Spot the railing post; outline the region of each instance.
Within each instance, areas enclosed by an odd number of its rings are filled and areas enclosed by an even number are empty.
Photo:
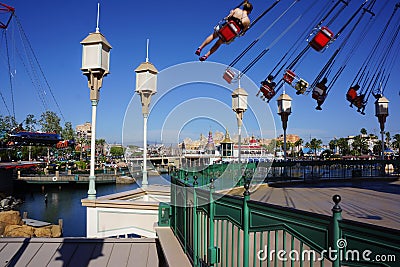
[[[174,215],[173,221],[173,225],[172,225],[175,235],[177,234],[177,204],[176,206],[177,200],[177,181],[175,181],[179,179],[179,177],[171,177],[172,181],[173,181],[171,185],[171,199],[173,202],[173,204],[171,208],[173,209],[173,217]]]
[[[184,230],[184,250],[187,255],[187,246],[188,242],[187,235],[187,199],[187,183],[188,179],[187,175],[185,175],[184,182],[184,192],[183,190],[184,196],[184,201],[183,206],[184,204],[184,208],[183,210],[184,216],[183,220],[184,220],[183,224]]]
[[[244,188],[245,190],[243,196],[244,194],[243,203],[243,267],[248,267],[249,265],[249,219],[250,215],[249,212],[248,203],[247,203],[250,199],[250,191],[249,193],[250,181],[246,179],[244,184]]]
[[[196,188],[198,184],[197,179],[197,175],[193,176],[194,181],[193,184],[193,231],[193,266],[196,267],[198,266],[198,227],[197,208],[197,203]]]
[[[215,243],[214,237],[215,231],[215,224],[214,220],[215,210],[215,204],[213,199],[214,185],[214,181],[213,177],[211,177],[210,182],[210,195],[209,199],[210,203],[209,220],[209,242],[210,240],[208,251],[208,262],[209,266],[214,266],[214,264],[219,262],[219,248],[214,245]]]
[[[332,198],[335,204],[333,208],[332,209],[333,214],[332,233],[332,245],[334,254],[333,263],[333,267],[340,267],[340,248],[338,242],[339,244],[341,234],[340,231],[339,221],[342,219],[341,214],[342,210],[339,204],[342,198],[338,195],[334,195]]]

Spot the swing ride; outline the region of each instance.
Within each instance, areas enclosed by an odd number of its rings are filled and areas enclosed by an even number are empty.
[[[400,30],[400,19],[391,27],[391,31],[389,31],[389,42],[385,39],[384,38],[390,27],[393,19],[400,6],[400,2],[395,5],[395,6],[393,11],[386,24],[364,62],[353,81],[352,85],[346,95],[346,99],[350,102],[350,108],[354,105],[359,109],[356,110],[365,116],[365,109],[371,94],[376,98],[382,97],[389,78],[391,70],[399,53],[399,44],[397,49],[393,49]],[[383,53],[379,54],[379,48],[383,49]],[[357,90],[361,88],[359,92]]]
[[[260,96],[263,101],[269,102],[277,93],[285,83],[295,89],[297,95],[306,95],[310,93],[311,97],[318,103],[317,110],[322,110],[321,106],[326,100],[334,85],[347,67],[350,60],[366,37],[376,15],[373,10],[376,0],[363,0],[346,19],[343,11],[348,7],[351,0],[335,0],[330,6],[326,5],[322,7],[320,12],[315,12],[315,18],[311,21],[317,21],[308,35],[306,46],[295,55],[296,47],[300,46],[307,29],[300,36],[268,74],[266,78],[262,81],[256,96]],[[359,112],[363,114],[370,95],[382,95],[387,84],[392,69],[400,50],[400,44],[395,45],[400,31],[400,20],[395,23],[391,20],[400,6],[400,2],[395,4],[394,10],[374,46],[352,82],[352,87],[359,86],[359,90],[352,91],[345,95],[351,106],[357,107]],[[295,1],[279,16],[229,64],[222,76],[225,81],[229,83],[237,82],[241,76],[251,69],[259,59],[265,55],[272,47],[286,32],[282,33],[275,41],[258,55],[244,68],[236,73],[234,67],[279,20],[298,2]],[[322,55],[334,42],[338,46],[312,82],[308,82],[306,78],[300,75],[296,68],[312,49]],[[358,29],[363,21],[366,14],[370,14],[369,20],[365,23],[361,31]],[[385,33],[391,24],[394,24],[390,35],[383,41]],[[317,1],[308,8],[305,8],[304,16]],[[331,29],[339,25],[336,35]],[[351,41],[353,43],[351,49],[346,48]],[[275,82],[274,78],[283,77]],[[344,38],[338,38],[345,32]]]
[[[6,101],[5,91],[0,91],[0,95],[3,103],[2,107],[6,110],[8,117],[12,119],[9,128],[15,123],[15,111],[14,84],[17,77],[16,70],[12,70],[12,65],[15,61],[13,52],[18,55],[35,89],[37,90],[38,96],[45,112],[49,110],[49,101],[44,97],[47,95],[46,90],[51,95],[54,102],[60,113],[62,118],[64,119],[63,115],[51,89],[46,79],[35,54],[18,18],[15,13],[15,8],[0,2],[0,28],[2,35],[1,40],[5,42],[1,44],[6,49],[1,49],[2,53],[4,52],[6,58],[10,91],[9,96],[10,101]],[[1,140],[1,148],[12,148],[18,146],[29,146],[33,145],[42,146],[54,146],[62,148],[74,143],[70,140],[64,141],[58,133],[52,132],[43,132],[27,131],[23,129],[21,124],[13,129],[2,129]],[[21,47],[17,47],[17,42],[12,38],[19,37],[21,41]],[[10,30],[13,35],[6,35]],[[14,45],[11,48],[9,42]],[[17,32],[17,36],[15,36],[14,32]]]
[[[265,36],[268,31],[287,13],[299,0],[295,0],[279,17],[275,19],[275,21],[268,26],[259,36],[242,51],[240,55],[235,58],[229,65],[225,71],[223,75],[224,80],[231,84],[234,79],[237,75],[232,68],[240,61],[246,53],[250,51],[263,36]],[[260,59],[266,54],[271,46],[268,47],[260,53],[260,55],[247,66],[241,73],[244,74]],[[277,0],[268,8],[255,20],[251,26],[253,25],[260,19],[277,5],[280,0]],[[285,34],[281,34],[281,38],[284,35]],[[280,38],[273,43],[275,43],[280,39]]]

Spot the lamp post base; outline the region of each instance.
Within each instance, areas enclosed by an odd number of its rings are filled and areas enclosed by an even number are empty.
[[[93,200],[96,199],[95,181],[95,176],[89,176],[89,183],[88,198],[89,200]]]

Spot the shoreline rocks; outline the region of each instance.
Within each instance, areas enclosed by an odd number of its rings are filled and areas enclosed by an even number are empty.
[[[21,237],[25,238],[40,237],[44,237],[53,238],[62,236],[62,229],[60,225],[51,225],[39,227],[35,227],[24,224],[18,211],[2,211],[0,214],[0,237]]]
[[[0,211],[6,211],[13,210],[19,206],[21,203],[22,205],[22,200],[14,198],[13,196],[7,196],[9,197],[2,198],[0,201]]]

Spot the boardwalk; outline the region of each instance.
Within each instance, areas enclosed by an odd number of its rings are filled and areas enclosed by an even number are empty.
[[[378,181],[374,182],[370,181],[358,182],[340,182],[312,185],[287,185],[280,187],[261,187],[251,194],[251,199],[254,200],[284,206],[331,216],[331,209],[333,205],[332,196],[338,193],[342,198],[340,205],[342,208],[342,218],[387,227],[396,229],[400,229],[400,212],[398,208],[400,203],[400,181],[393,182],[383,181]]]
[[[114,238],[102,239],[68,238],[34,238],[30,239],[18,238],[0,238],[0,266],[30,266],[34,267],[39,266],[72,266],[76,267],[85,266],[105,267],[124,266],[137,266],[150,267],[165,266],[164,262],[159,259],[164,257],[157,252],[156,239],[112,239]]]

